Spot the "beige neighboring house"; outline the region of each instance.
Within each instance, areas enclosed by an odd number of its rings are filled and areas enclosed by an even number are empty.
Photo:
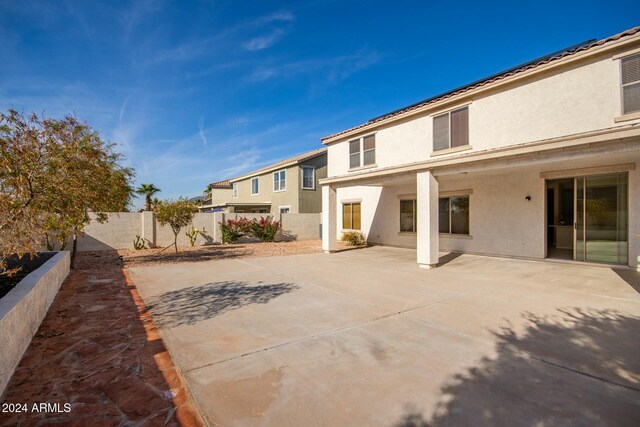
[[[439,250],[520,258],[574,261],[638,267],[640,251],[640,68],[640,26],[605,39],[588,41],[376,118],[321,139],[328,148],[328,177],[321,181],[323,196],[323,250],[331,252],[343,231],[356,230],[363,232],[370,243],[415,248],[417,264],[428,269],[439,263]]]
[[[212,201],[210,205],[206,206],[206,210],[221,210],[231,213],[320,213],[322,206],[321,191],[317,181],[327,177],[327,148],[321,148],[283,160],[263,168],[248,173],[238,177],[212,184]]]

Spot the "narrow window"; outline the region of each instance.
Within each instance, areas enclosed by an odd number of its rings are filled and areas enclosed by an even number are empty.
[[[343,219],[342,228],[346,230],[361,230],[361,203],[343,203]]]
[[[314,190],[315,188],[315,168],[311,167],[302,167],[302,188],[305,189]]]
[[[232,185],[232,196],[233,198],[237,198],[238,196],[238,185],[235,181]]]
[[[279,210],[281,214],[288,214],[290,211],[290,207],[288,206],[284,207],[280,207]]]
[[[277,172],[276,171],[273,175],[274,183],[274,191],[282,191],[286,190],[286,170],[282,170]]]
[[[251,184],[252,191],[252,195],[255,195],[259,194],[259,179],[260,178],[256,177],[252,179]]]
[[[458,234],[469,235],[469,196],[452,196],[454,197],[440,198],[439,201],[439,232],[449,234]]]
[[[622,84],[623,108],[623,114],[628,114],[640,111],[640,54],[621,59],[621,70],[622,76],[621,80]]]
[[[416,200],[400,200],[400,232],[416,232]]]
[[[465,107],[434,117],[433,122],[433,150],[435,151],[469,145],[468,116],[468,107]]]
[[[360,167],[360,140],[358,139],[359,140],[350,141],[349,146],[350,163],[350,167],[351,169],[355,168]]]
[[[370,135],[363,138],[363,166],[371,165],[375,164],[375,133],[374,135]]]

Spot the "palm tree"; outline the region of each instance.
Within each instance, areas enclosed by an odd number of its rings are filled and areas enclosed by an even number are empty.
[[[134,191],[137,193],[145,196],[146,204],[145,210],[150,211],[152,210],[152,196],[156,193],[162,191],[153,184],[142,184]]]

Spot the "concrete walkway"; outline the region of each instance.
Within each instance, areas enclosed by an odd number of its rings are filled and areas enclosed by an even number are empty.
[[[472,256],[444,255],[442,267],[432,270],[417,269],[414,251],[375,247],[328,255],[320,254],[181,264],[131,269],[131,277],[161,330],[167,346],[209,422],[218,425],[329,426],[536,425],[640,426],[640,278],[636,272],[595,267]]]

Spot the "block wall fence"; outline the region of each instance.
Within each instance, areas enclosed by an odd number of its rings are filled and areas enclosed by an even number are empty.
[[[84,235],[78,238],[78,251],[86,251],[121,249],[133,249],[133,243],[137,234],[143,239],[148,247],[164,247],[173,243],[173,233],[170,227],[160,225],[157,221],[153,212],[146,211],[137,213],[126,212],[108,213],[108,222],[100,223],[94,219],[96,214],[92,214],[92,221],[84,228]],[[309,240],[320,239],[321,216],[320,212],[310,214],[278,214],[275,219],[281,222],[281,227],[276,238],[277,241],[288,240]],[[196,213],[191,224],[203,232],[196,239],[196,245],[213,244],[221,243],[221,234],[219,222],[242,217],[250,219],[266,217],[266,214],[234,213]],[[187,226],[181,231],[178,237],[178,246],[189,246],[189,241],[185,233],[191,226]]]

